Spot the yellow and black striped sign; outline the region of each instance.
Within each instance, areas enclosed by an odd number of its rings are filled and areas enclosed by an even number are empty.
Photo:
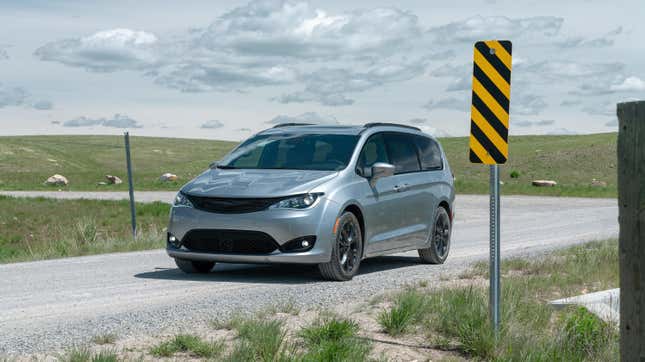
[[[508,134],[511,74],[512,46],[511,41],[499,41],[493,40],[477,42],[474,47],[474,61],[472,85],[470,152],[469,158],[472,163],[495,164],[504,164],[508,157]]]

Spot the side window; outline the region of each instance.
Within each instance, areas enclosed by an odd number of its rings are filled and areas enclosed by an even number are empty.
[[[414,143],[414,136],[400,133],[392,133],[390,134],[386,134],[385,138],[388,155],[392,163],[395,167],[395,173],[402,173],[418,171],[420,170],[420,166],[416,147]]]
[[[359,168],[370,167],[375,163],[380,162],[390,163],[387,152],[384,139],[383,134],[375,134],[370,137],[366,142],[363,147],[359,156],[359,159],[357,164]]]
[[[443,168],[443,164],[441,156],[441,152],[439,147],[437,143],[433,140],[426,137],[416,136],[416,143],[419,149],[421,164],[423,170],[439,170]]]

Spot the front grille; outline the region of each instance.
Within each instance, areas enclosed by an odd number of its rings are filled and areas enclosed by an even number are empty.
[[[265,233],[257,231],[227,230],[192,230],[187,233],[182,240],[182,245],[191,251],[211,253],[246,254],[269,254],[279,248],[278,245],[272,237]]]
[[[285,198],[225,198],[207,197],[190,195],[186,195],[196,209],[216,213],[248,213],[260,211],[268,208],[268,207]]]

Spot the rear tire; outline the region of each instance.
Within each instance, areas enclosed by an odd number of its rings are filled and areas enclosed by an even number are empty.
[[[186,273],[192,274],[193,273],[203,273],[201,274],[209,273],[213,268],[216,262],[202,261],[195,261],[175,258],[175,262],[179,269]]]
[[[432,264],[443,264],[447,258],[450,249],[451,223],[447,210],[443,207],[439,207],[436,213],[429,247],[424,249],[418,249],[418,253],[420,258],[423,263]]]
[[[344,212],[340,217],[335,241],[333,247],[330,262],[319,264],[318,267],[321,275],[324,279],[332,281],[344,281],[351,280],[358,271],[362,257],[362,234],[359,222],[355,215],[350,212]]]

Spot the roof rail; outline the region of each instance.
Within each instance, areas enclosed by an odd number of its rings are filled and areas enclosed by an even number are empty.
[[[368,128],[380,126],[387,126],[400,127],[421,131],[421,129],[417,127],[402,124],[385,122],[372,122],[364,125],[365,128]]]
[[[282,123],[274,126],[271,128],[277,128],[293,126],[301,126],[314,125],[310,123]]]

